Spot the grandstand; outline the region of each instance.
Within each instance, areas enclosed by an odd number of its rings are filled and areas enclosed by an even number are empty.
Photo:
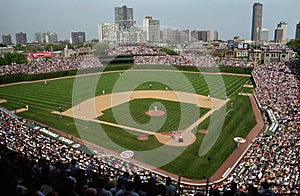
[[[73,193],[84,196],[89,187],[99,191],[99,183],[103,177],[106,183],[105,188],[109,190],[116,186],[116,180],[120,177],[133,179],[136,191],[141,195],[164,195],[159,185],[164,183],[168,175],[160,170],[151,170],[144,165],[131,159],[122,159],[117,153],[67,134],[35,121],[20,118],[17,114],[4,108],[0,108],[0,141],[1,145],[0,174],[0,195],[17,195],[38,193],[46,195],[52,192],[59,192],[59,195],[67,195]],[[260,112],[267,117],[262,129],[257,129],[258,135],[241,148],[237,149],[244,156],[229,160],[235,161],[230,169],[224,167],[220,180],[211,176],[209,183],[209,188],[211,193],[219,192],[224,193],[229,190],[232,182],[236,183],[237,192],[248,194],[251,188],[257,190],[261,189],[261,182],[267,181],[276,194],[291,194],[296,195],[300,193],[299,149],[300,143],[299,133],[300,111],[299,95],[300,75],[300,60],[295,61],[270,63],[257,66],[252,73],[255,84],[253,104],[258,106]],[[151,48],[137,47],[124,48],[120,47],[108,52],[110,55],[121,56],[133,55],[135,64],[139,65],[148,64],[160,64],[167,65],[215,67],[220,62],[227,66],[240,67],[253,67],[252,62],[223,59],[208,56],[190,60],[192,56],[169,56]],[[22,74],[39,75],[37,74],[103,67],[96,57],[74,57],[70,59],[53,59],[46,62],[40,61],[22,65],[13,64],[0,67],[0,75],[5,76]],[[178,180],[176,176],[171,176],[179,194],[204,194],[208,188],[205,180],[197,183],[182,179]],[[86,147],[94,149],[92,153]],[[128,171],[130,177],[126,176]]]

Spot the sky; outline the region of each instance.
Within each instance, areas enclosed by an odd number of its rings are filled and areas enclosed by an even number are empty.
[[[58,39],[61,40],[69,39],[72,31],[82,31],[86,32],[86,40],[98,39],[97,25],[103,23],[114,23],[114,7],[126,5],[133,8],[136,22],[136,26],[142,27],[142,21],[145,16],[151,16],[155,19],[160,19],[161,27],[169,27],[177,29],[203,30],[218,31],[219,35],[219,39],[226,40],[231,39],[235,36],[240,36],[241,39],[250,40],[251,33],[252,7],[255,2],[259,2],[263,4],[263,22],[262,26],[266,28],[270,31],[269,38],[274,40],[274,31],[280,21],[284,21],[288,23],[287,39],[295,38],[296,24],[300,23],[300,0],[262,0],[258,1],[248,0],[0,0],[0,35],[8,33],[12,35],[13,42],[15,43],[15,33],[19,32],[23,32],[27,33],[27,40],[31,42],[35,32],[40,32],[52,31],[58,34]]]

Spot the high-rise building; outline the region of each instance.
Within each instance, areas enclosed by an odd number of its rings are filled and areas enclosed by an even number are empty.
[[[260,40],[263,41],[269,41],[269,30],[265,28],[262,28],[260,31],[260,35],[259,33],[260,37]]]
[[[58,42],[57,34],[53,32],[48,31],[46,32],[38,32],[34,34],[33,39],[34,42],[43,43],[53,43]]]
[[[191,32],[191,41],[198,41],[199,40],[198,31],[194,30],[192,31]]]
[[[200,41],[209,42],[210,40],[210,31],[200,31],[194,30],[192,31],[191,32],[191,36],[193,41],[198,41],[196,40]]]
[[[188,28],[187,30],[181,30],[175,29],[177,30],[173,30],[172,34],[172,38],[171,41],[178,42],[188,42],[189,40],[189,32]]]
[[[218,41],[218,31],[215,30],[214,33],[214,37],[213,41]]]
[[[286,43],[287,37],[287,30],[288,24],[286,22],[282,21],[277,25],[277,29],[283,29],[282,36],[281,44],[282,43]]]
[[[296,25],[296,30],[295,39],[300,39],[300,21],[299,24]]]
[[[128,8],[127,6],[123,6],[121,7],[115,7],[114,10],[115,20],[115,24],[117,24],[118,25],[120,30],[127,29],[133,26],[134,26],[133,12],[133,8]]]
[[[58,42],[58,37],[56,33],[52,32],[46,32],[45,35],[45,39],[46,43],[54,43]]]
[[[98,25],[98,38],[101,43],[101,41],[116,42],[117,40],[117,32],[119,31],[119,27],[118,24],[104,23]]]
[[[12,45],[12,41],[11,34],[5,34],[3,35],[2,36],[2,43],[8,45]]]
[[[146,33],[146,41],[153,42],[159,42],[160,40],[160,20],[153,19],[151,16],[146,16],[144,20],[143,21],[143,29]]]
[[[36,32],[33,37],[33,42],[44,43],[45,41],[45,33],[43,32]]]
[[[283,31],[285,31],[281,28],[276,28],[278,29],[275,29],[274,39],[276,43],[283,43]]]
[[[174,30],[173,29],[168,27],[168,28],[163,29],[163,41],[166,41],[164,42],[169,41],[173,41],[173,36],[174,32],[173,34]]]
[[[210,31],[206,31],[206,41],[209,42],[210,42],[211,38],[211,32]]]
[[[251,40],[254,41],[260,40],[259,33],[261,29],[262,25],[262,19],[263,5],[260,3],[254,3],[253,8],[252,25]]]
[[[20,32],[15,34],[16,38],[16,44],[26,44],[27,42],[27,37],[26,33]]]
[[[126,30],[120,31],[118,32],[117,37],[118,43],[131,43],[129,44],[138,43],[145,43],[146,41],[146,32],[145,32],[140,29],[136,27],[131,27]]]
[[[84,43],[85,41],[85,32],[84,32],[78,31],[80,32],[71,32],[71,36],[72,42],[73,44],[80,43]]]
[[[181,30],[179,31],[180,35],[180,41],[184,42],[188,42],[189,40],[190,32],[187,28],[186,30]]]

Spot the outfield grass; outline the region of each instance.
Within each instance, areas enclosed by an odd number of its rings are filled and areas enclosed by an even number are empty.
[[[245,137],[256,123],[249,99],[248,97],[240,96],[236,94],[242,90],[245,92],[249,90],[242,87],[249,78],[245,77],[226,75],[219,76],[208,74],[191,73],[155,72],[136,71],[120,76],[118,72],[102,74],[94,92],[89,92],[94,89],[89,88],[88,84],[91,79],[98,79],[99,75],[94,75],[77,78],[82,86],[80,96],[73,97],[73,103],[78,103],[94,96],[101,95],[104,89],[106,93],[111,93],[117,91],[140,90],[148,89],[151,82],[153,90],[164,90],[166,86],[171,90],[190,92],[194,91],[195,93],[205,95],[211,94],[219,98],[223,98],[221,81],[225,83],[226,95],[231,99],[225,107],[228,113],[225,118],[225,122],[221,133],[216,143],[205,156],[199,158],[198,153],[204,135],[196,133],[197,140],[194,144],[190,146],[178,157],[168,164],[162,167],[162,169],[193,179],[203,179],[203,176],[208,176],[208,166],[207,157],[211,156],[211,174],[218,169],[218,168],[235,148],[233,137],[238,136]],[[75,90],[73,88],[74,78],[64,79],[49,81],[47,86],[42,82],[30,83],[4,87],[0,87],[0,99],[6,99],[8,102],[0,104],[10,110],[21,108],[28,104],[30,108],[28,111],[17,114],[27,119],[32,119],[62,131],[78,136],[105,147],[109,146],[110,141],[100,140],[95,137],[99,132],[99,125],[95,123],[77,120],[66,117],[60,121],[59,116],[51,113],[53,111],[57,111],[59,105],[65,110],[72,107],[72,95]],[[103,129],[109,138],[116,143],[124,148],[139,151],[146,151],[154,148],[158,148],[162,145],[156,140],[154,136],[149,136],[149,140],[145,141],[140,141],[136,140],[136,136],[122,129],[110,126],[102,125]],[[135,102],[129,104],[137,105],[143,110],[148,107],[151,103],[159,101],[168,107],[177,108],[176,102],[166,102],[159,100],[154,100],[146,99],[145,103]],[[131,107],[130,111],[134,119],[141,124],[148,122],[146,118],[142,117],[136,107]],[[176,129],[176,120],[172,121],[170,118],[164,126],[162,130],[169,130]],[[210,118],[209,118],[199,125],[198,129],[207,129],[210,123]],[[190,86],[177,78],[184,77],[192,85]],[[201,110],[201,115],[208,111],[191,106],[191,110]],[[185,116],[184,121],[187,127],[190,122],[189,116]],[[84,133],[78,133],[76,125],[87,131]],[[124,77],[118,87],[113,86],[121,77]],[[107,113],[99,119],[101,120],[107,120],[109,111]],[[193,112],[191,112],[190,118],[199,118],[193,116]],[[157,155],[156,160],[164,155]],[[234,102],[231,108],[231,102]]]

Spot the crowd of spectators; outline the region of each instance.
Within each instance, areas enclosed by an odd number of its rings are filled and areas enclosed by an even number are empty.
[[[217,57],[216,57],[209,55],[204,55],[200,56],[195,54],[188,54],[187,57],[189,60],[190,61],[191,61],[193,66],[202,67],[217,67],[218,65],[219,58]]]
[[[134,64],[139,65],[148,64],[171,65],[193,66],[204,67],[230,66],[233,67],[253,67],[254,64],[252,60],[240,58],[241,59],[214,57],[210,55],[198,55],[194,54],[178,55],[169,55],[163,52],[158,49],[148,48],[150,47],[134,46],[126,46],[118,47],[110,49],[107,52],[109,56],[134,56]]]
[[[254,67],[254,62],[255,61],[244,58],[220,58],[219,62],[217,63],[222,66],[233,67]]]
[[[164,55],[166,54],[158,49],[148,47],[140,46],[120,46],[122,47],[117,47],[109,49],[107,52],[108,55],[111,56],[124,56],[147,55]]]
[[[134,64],[138,65],[147,64],[153,64],[174,65],[188,66],[207,67],[216,67],[220,66],[233,67],[252,67],[254,66],[254,62],[252,60],[240,58],[241,59],[226,58],[214,57],[210,55],[204,55],[202,56],[190,54],[191,55],[175,55],[153,56],[134,56]]]
[[[111,192],[106,194],[123,195],[127,192],[133,191],[141,195],[156,193],[164,194],[167,188],[162,186],[166,178],[133,164],[113,156],[90,155],[73,147],[67,146],[60,142],[42,134],[10,116],[0,109],[0,174],[1,182],[0,195],[30,195],[33,191],[41,195],[54,195],[55,191],[61,195],[89,195],[98,194],[105,189]],[[258,136],[254,143],[227,179],[221,185],[214,186],[214,190],[223,192],[230,189],[228,185],[234,180],[236,189],[242,192],[251,189],[258,189],[260,182],[268,181],[272,189],[277,193],[287,193],[300,194],[300,188],[299,152],[300,142],[299,130],[300,124],[300,105],[299,101],[300,77],[300,60],[296,61],[271,63],[259,65],[252,73],[256,83],[255,95],[262,108],[271,108],[280,124],[278,130],[271,136],[266,136],[263,132]],[[14,64],[0,67],[0,75],[13,74],[35,74],[102,66],[96,57],[77,57],[70,59],[50,59],[46,61],[37,61],[22,65]],[[161,55],[153,56],[135,56],[135,63],[140,64],[151,64],[190,65],[203,66],[230,65],[240,63],[239,66],[250,66],[251,62],[244,62],[227,59],[227,60],[209,56],[198,56],[196,62],[193,56],[177,56]],[[120,194],[116,194],[116,189],[121,190]],[[127,54],[124,49],[123,54]]]
[[[260,48],[264,50],[286,50],[288,49],[286,45],[284,44],[275,43],[273,44],[269,44],[266,46],[261,46]]]
[[[249,60],[241,59],[237,59],[214,57],[210,55],[201,56],[197,55],[190,54],[186,55],[169,55],[157,49],[147,47],[137,46],[127,46],[125,47],[118,47],[108,50],[108,55],[115,56],[120,56],[133,55],[134,60],[134,64],[138,65],[149,64],[172,65],[190,66],[207,67],[227,66],[234,67],[253,67],[253,61]],[[18,64],[14,63],[7,65],[0,66],[0,76],[6,75],[25,74],[39,74],[73,70],[77,70],[86,68],[90,68],[99,67],[103,66],[99,59],[91,55],[85,56],[76,56],[69,58],[53,58],[45,60],[43,59],[33,61],[23,64]]]
[[[101,195],[105,188],[109,193],[105,195],[123,195],[129,191],[135,192],[141,195],[164,195],[170,186],[170,179],[154,173],[129,162],[113,156],[107,155],[88,154],[76,148],[68,146],[59,141],[44,135],[35,129],[30,128],[26,126],[20,121],[9,115],[4,111],[0,109],[0,195],[60,195],[64,196],[73,195]],[[120,190],[116,191],[117,187]],[[165,180],[168,182],[166,185]],[[94,192],[94,194],[89,193]]]
[[[262,109],[267,108],[271,108],[280,124],[278,129],[274,135],[269,136],[263,133],[259,136],[228,179],[229,182],[234,181],[238,184],[240,188],[248,184],[254,185],[258,185],[260,181],[268,180],[272,188],[276,193],[300,195],[300,179],[299,156],[300,138],[299,134],[300,120],[300,104],[299,100],[300,78],[300,60],[297,61],[272,63],[259,65],[254,71],[253,74],[257,86],[255,90],[255,95],[261,105]]]
[[[5,75],[26,74],[35,74],[48,73],[64,71],[73,70],[77,70],[81,69],[94,67],[98,67],[102,66],[98,58],[90,56],[75,56],[77,57],[67,58],[53,58],[45,60],[31,61],[27,63],[23,64],[19,64],[13,63],[10,65],[6,65],[0,66],[0,75]]]
[[[186,56],[176,55],[165,55],[161,56],[134,56],[134,64],[138,65],[147,64],[151,64],[168,65],[177,65],[190,66],[192,65],[192,61],[189,60]]]

